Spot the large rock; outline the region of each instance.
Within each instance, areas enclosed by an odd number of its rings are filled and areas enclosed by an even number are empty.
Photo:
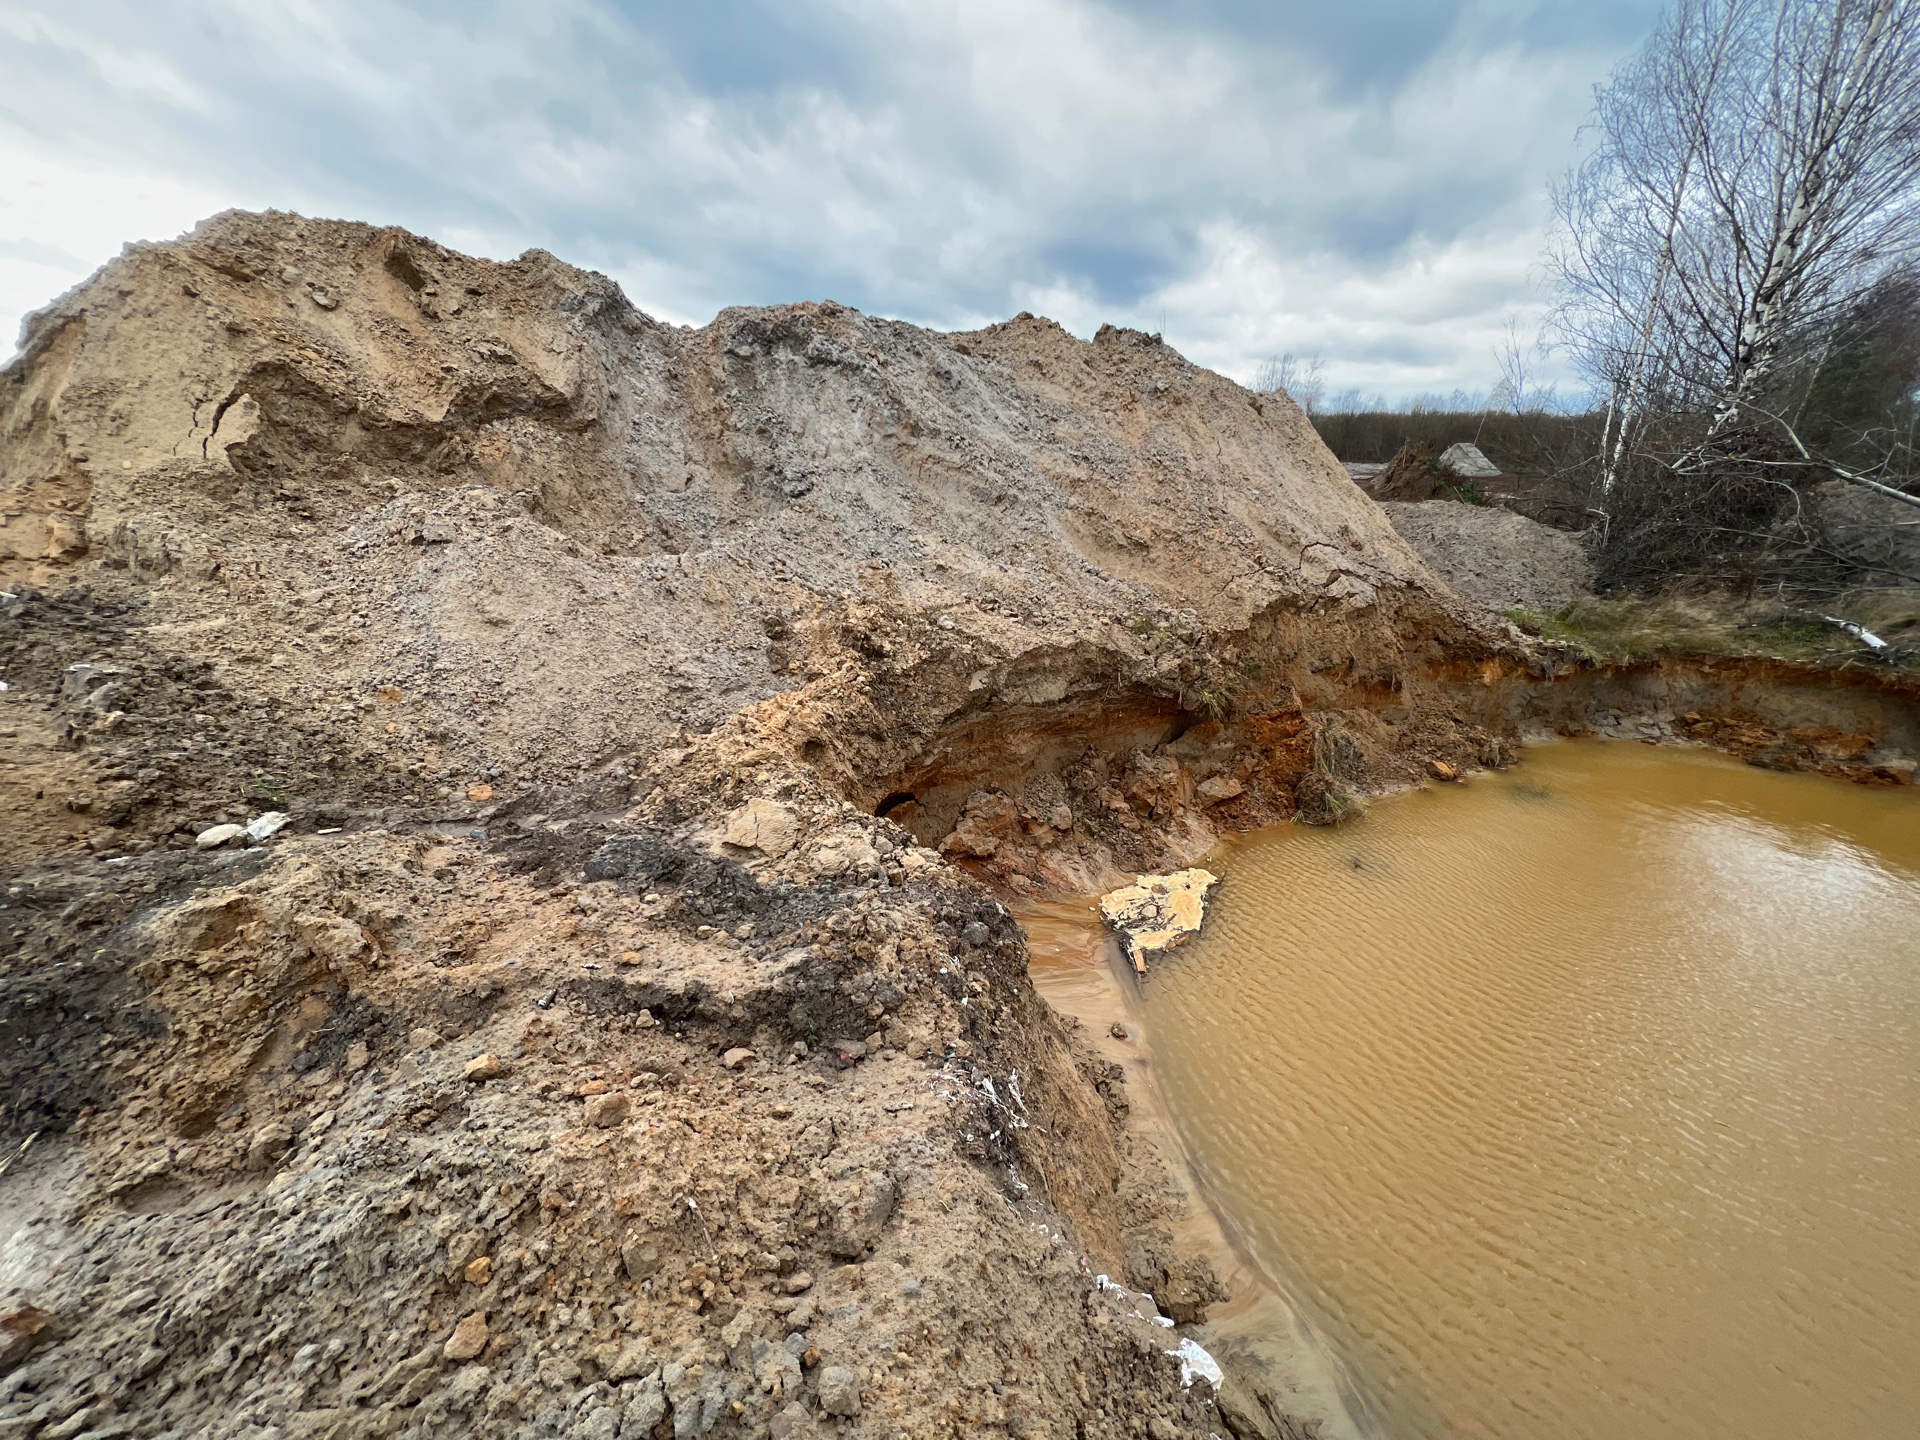
[[[755,798],[730,814],[722,843],[737,848],[759,851],[774,859],[782,857],[792,849],[799,835],[798,821],[790,809],[772,801]]]
[[[1192,868],[1166,875],[1141,875],[1135,884],[1108,893],[1099,900],[1102,918],[1120,933],[1129,959],[1138,973],[1145,974],[1148,957],[1177,947],[1199,932],[1204,919],[1206,895],[1218,878],[1204,869]]]

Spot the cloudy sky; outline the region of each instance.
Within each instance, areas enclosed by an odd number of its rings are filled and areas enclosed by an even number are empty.
[[[443,0],[0,0],[0,353],[23,315],[82,278],[129,240],[169,238],[223,207],[273,208],[399,224],[466,251],[506,258],[534,245],[614,276],[648,313],[697,325],[724,305],[826,298],[941,328],[964,328],[1032,309],[1087,335],[1103,321],[1159,331],[1192,358],[1244,380],[1280,351],[1324,356],[1328,382],[1393,397],[1491,385],[1494,347],[1510,318],[1531,334],[1539,314],[1546,180],[1572,161],[1592,87],[1652,26],[1653,0]]]

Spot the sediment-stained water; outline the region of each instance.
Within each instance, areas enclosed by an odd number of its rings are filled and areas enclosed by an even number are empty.
[[[1920,1433],[1920,799],[1751,768],[1699,751],[1586,742],[1537,748],[1516,771],[1376,802],[1358,822],[1325,831],[1286,826],[1237,841],[1210,862],[1225,875],[1205,936],[1156,967],[1144,999],[1157,1071],[1200,1170],[1256,1258],[1309,1300],[1402,1434],[1532,1440],[1623,1436],[1858,1440]]]

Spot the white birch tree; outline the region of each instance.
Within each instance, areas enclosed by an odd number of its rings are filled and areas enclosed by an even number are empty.
[[[1767,430],[1800,462],[1821,464],[1790,423],[1792,388],[1812,374],[1840,324],[1885,277],[1920,261],[1920,0],[1677,0],[1645,47],[1597,91],[1590,156],[1554,191],[1563,237],[1552,259],[1561,294],[1556,333],[1611,400],[1600,462],[1603,492],[1654,421],[1697,416],[1696,447],[1687,463],[1707,464],[1740,433]],[[1857,466],[1824,465],[1841,478],[1918,505],[1920,499]]]

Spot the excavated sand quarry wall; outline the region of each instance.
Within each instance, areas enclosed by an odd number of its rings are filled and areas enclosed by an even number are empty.
[[[1430,574],[1289,406],[1197,369],[1149,335],[1109,329],[1086,343],[1035,317],[948,337],[824,304],[726,312],[700,331],[650,321],[605,281],[536,252],[496,266],[390,229],[235,214],[171,245],[136,248],[31,322],[22,357],[0,375],[0,802],[6,950],[0,958],[0,1421],[22,1434],[551,1434],[1281,1434],[1287,1417],[1342,1422],[1250,1374],[1190,1385],[1144,1298],[1190,1328],[1220,1296],[1210,1268],[1173,1242],[1191,1198],[1129,1125],[1124,1081],[1032,991],[1023,937],[996,895],[1079,888],[1290,814],[1333,815],[1354,791],[1416,782],[1427,763],[1502,764],[1530,719],[1500,708],[1553,662]],[[291,818],[264,847],[198,849],[197,834],[271,810]]]

